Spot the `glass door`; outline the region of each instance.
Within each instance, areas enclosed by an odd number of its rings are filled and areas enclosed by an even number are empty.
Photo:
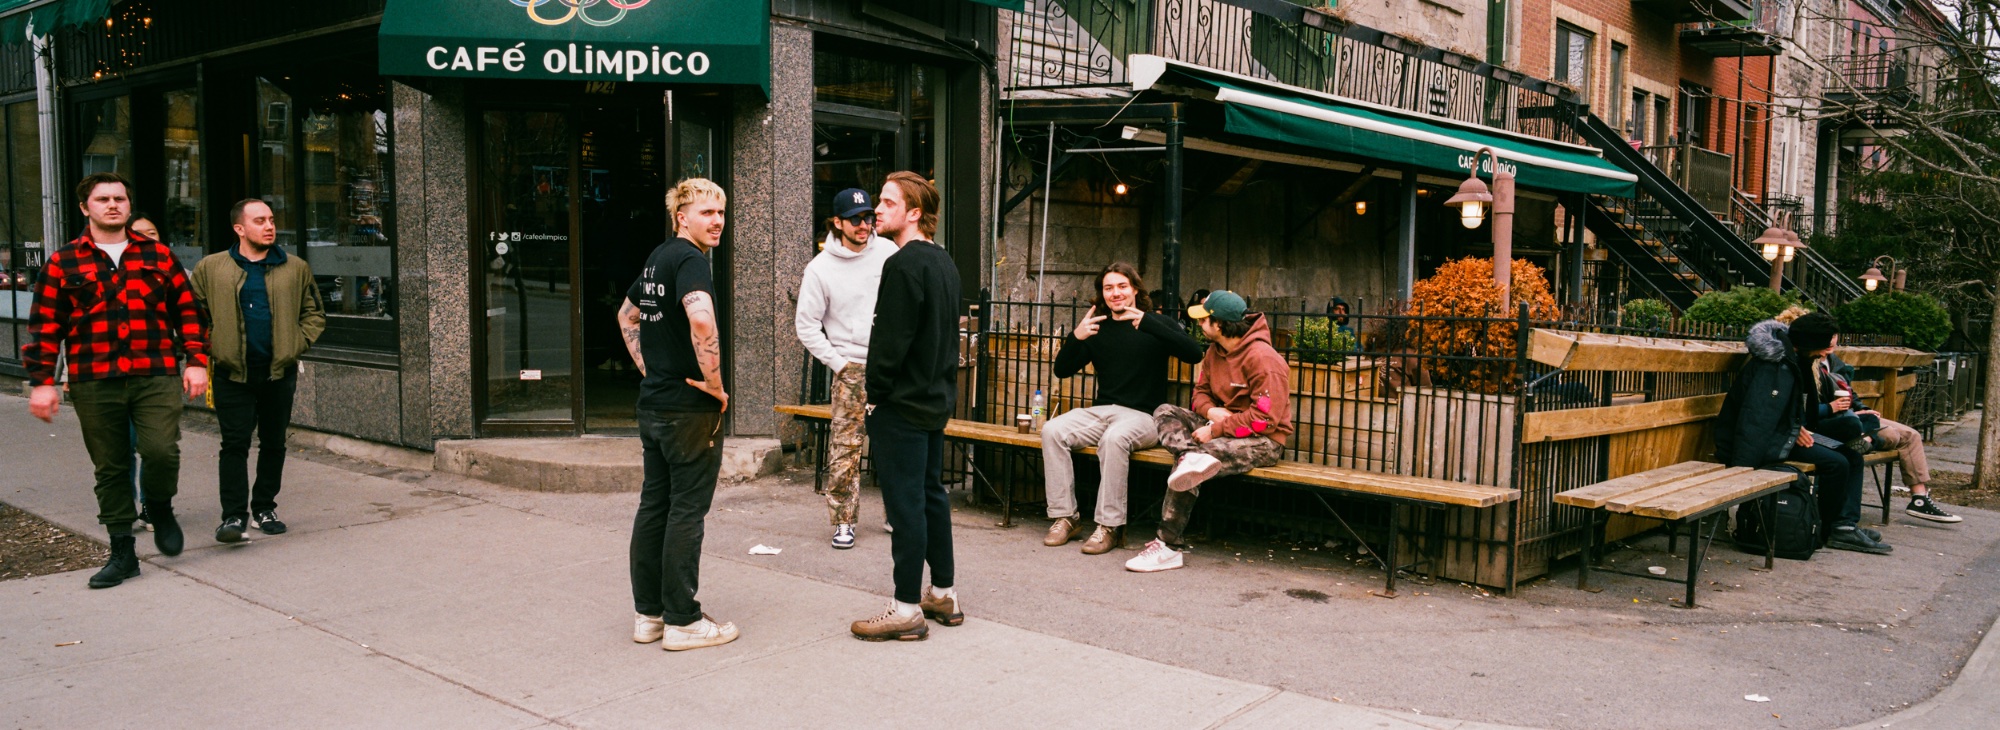
[[[575,179],[577,143],[570,112],[547,110],[490,110],[482,112],[474,210],[480,252],[475,261],[481,301],[475,313],[481,328],[483,362],[475,363],[481,435],[522,435],[532,433],[576,433],[581,394],[576,365],[573,248],[579,187]]]

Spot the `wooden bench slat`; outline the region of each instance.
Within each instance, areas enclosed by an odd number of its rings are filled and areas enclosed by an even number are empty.
[[[1322,465],[1287,462],[1276,466],[1254,469],[1246,475],[1252,478],[1335,489],[1358,493],[1468,507],[1490,507],[1518,499],[1520,491],[1507,488],[1363,471]],[[975,441],[1040,450],[1042,443],[1039,433],[1021,433],[1011,426],[952,419],[945,429],[946,438]],[[820,420],[831,419],[831,407],[826,405],[781,405],[773,408],[778,413]],[[1134,462],[1171,466],[1174,462],[1170,452],[1159,447],[1132,453]],[[1085,448],[1082,452],[1095,456],[1096,448]]]
[[[1554,501],[1560,504],[1593,509],[1602,507],[1609,500],[1634,490],[1646,488],[1663,482],[1723,470],[1724,465],[1708,462],[1690,461],[1627,475],[1583,487],[1555,494]]]
[[[1684,490],[1752,471],[1745,467],[1733,467],[1685,478],[1646,489],[1632,491],[1608,501],[1604,507],[1615,512],[1625,513],[1630,512],[1634,505],[1647,503]]]
[[[1719,505],[1732,503],[1746,499],[1751,495],[1771,487],[1791,482],[1796,477],[1792,473],[1763,470],[1753,470],[1748,472],[1681,491],[1635,506],[1630,514],[1661,519],[1675,520],[1703,512]]]

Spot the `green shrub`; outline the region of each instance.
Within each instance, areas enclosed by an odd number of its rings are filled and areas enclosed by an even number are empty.
[[[1337,329],[1328,318],[1308,317],[1302,321],[1294,339],[1294,351],[1301,362],[1331,364],[1343,363],[1348,353],[1355,351],[1358,345],[1354,335]]]
[[[1800,304],[1799,298],[1793,293],[1778,293],[1766,288],[1740,286],[1727,291],[1712,291],[1702,295],[1686,310],[1684,318],[1691,321],[1729,326],[1749,325],[1771,318],[1790,306]]]
[[[1843,331],[1858,334],[1900,335],[1905,346],[1922,350],[1934,350],[1944,342],[1952,328],[1948,312],[1938,301],[1928,295],[1906,292],[1886,292],[1865,295],[1834,309]]]
[[[1622,309],[1624,326],[1639,329],[1659,329],[1664,327],[1671,321],[1672,309],[1666,302],[1653,299],[1634,299],[1626,303]]]

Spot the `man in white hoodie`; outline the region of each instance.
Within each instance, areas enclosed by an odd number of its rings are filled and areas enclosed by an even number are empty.
[[[807,350],[833,372],[830,454],[826,492],[833,527],[832,547],[845,550],[854,546],[859,503],[860,464],[865,438],[865,368],[879,283],[886,259],[898,250],[892,242],[874,235],[874,203],[864,190],[847,188],[833,198],[834,217],[828,221],[829,232],[821,252],[806,266],[799,293],[795,324],[798,337]]]

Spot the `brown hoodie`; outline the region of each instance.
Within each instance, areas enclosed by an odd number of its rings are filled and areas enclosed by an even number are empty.
[[[1205,354],[1194,389],[1193,411],[1205,415],[1210,408],[1221,407],[1233,412],[1230,417],[1216,424],[1213,435],[1241,438],[1260,434],[1283,446],[1293,430],[1289,400],[1290,366],[1272,346],[1268,322],[1262,313],[1252,313],[1246,318],[1252,328],[1233,351],[1226,351],[1221,343],[1212,343]]]

